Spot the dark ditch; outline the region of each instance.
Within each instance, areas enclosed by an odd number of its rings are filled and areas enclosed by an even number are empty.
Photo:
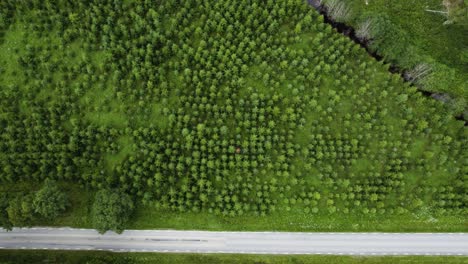
[[[348,37],[353,41],[358,44],[367,51],[367,53],[377,60],[383,62],[384,58],[375,52],[370,49],[368,41],[364,41],[358,38],[355,31],[352,27],[340,22],[333,21],[328,15],[320,0],[308,0],[308,3],[315,8],[318,12],[324,16],[324,22],[331,25],[338,32]],[[449,103],[450,99],[450,95],[442,93],[436,93],[427,91],[422,89],[418,87],[405,76],[403,69],[394,64],[390,64],[389,70],[391,73],[398,74],[406,81],[410,83],[412,87],[416,87],[419,92],[423,95],[442,102],[445,103]],[[463,114],[455,116],[456,119],[464,122],[465,126],[468,126],[468,121]]]

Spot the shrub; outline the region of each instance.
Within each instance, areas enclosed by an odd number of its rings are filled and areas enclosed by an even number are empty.
[[[108,230],[112,230],[118,233],[122,232],[126,223],[131,215],[134,208],[133,201],[129,195],[117,189],[106,189],[96,192],[92,210],[92,219],[93,225],[101,234]]]
[[[51,219],[56,217],[65,210],[68,203],[68,197],[64,192],[60,190],[56,182],[50,179],[46,179],[41,189],[36,193],[33,201],[34,211],[43,217]]]

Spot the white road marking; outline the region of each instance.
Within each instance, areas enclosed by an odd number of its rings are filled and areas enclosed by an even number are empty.
[[[43,249],[51,249],[47,246],[54,245],[53,250],[86,250],[132,252],[171,252],[214,253],[267,254],[289,254],[293,255],[304,254],[329,255],[455,255],[468,255],[468,233],[380,233],[374,232],[362,233],[350,232],[317,233],[309,232],[302,233],[294,232],[274,232],[270,231],[250,232],[240,232],[236,231],[222,232],[167,230],[128,230],[119,235],[109,231],[103,235],[94,230],[88,229],[75,229],[67,227],[54,228],[48,227],[36,227],[32,228],[14,228],[10,233],[0,229],[0,248]],[[110,248],[102,248],[103,243]],[[328,242],[323,244],[323,240]]]

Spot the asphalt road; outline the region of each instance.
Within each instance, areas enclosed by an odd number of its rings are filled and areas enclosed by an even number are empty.
[[[95,230],[87,229],[57,228],[16,228],[9,232],[0,229],[0,248],[17,249],[87,250],[103,250],[121,252],[178,252],[211,253],[273,254],[301,254],[366,255],[463,255],[468,256],[468,233],[311,233],[267,232],[221,232],[199,231],[151,230],[128,230],[120,235],[110,232],[100,236]]]

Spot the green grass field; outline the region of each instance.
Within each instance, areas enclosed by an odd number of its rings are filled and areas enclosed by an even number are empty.
[[[324,18],[303,1],[203,1],[172,2],[102,1],[88,5],[81,2],[60,1],[55,5],[7,0],[0,3],[1,20],[0,55],[0,129],[0,220],[15,226],[42,225],[95,227],[98,221],[92,210],[95,194],[105,189],[131,198],[137,209],[118,208],[109,220],[131,219],[120,228],[169,228],[223,230],[357,231],[448,231],[467,231],[467,131],[464,123],[452,117],[457,113],[452,107],[424,96],[398,75],[389,72],[390,65],[375,60],[362,48],[323,22]],[[54,179],[70,201],[67,209],[52,219],[45,219],[37,209],[37,195],[45,179]],[[454,58],[449,66],[463,69]],[[459,43],[452,43],[454,49],[462,49]]]
[[[302,255],[298,256],[265,256],[261,255],[201,254],[168,254],[146,253],[117,253],[95,252],[84,252],[70,251],[66,252],[54,251],[24,251],[0,250],[0,264],[22,264],[39,263],[62,264],[88,263],[91,264],[117,264],[121,263],[130,264],[170,264],[174,263],[187,264],[226,264],[235,263],[248,264],[252,263],[261,264],[301,264],[318,263],[322,264],[355,263],[362,263],[369,264],[373,263],[386,264],[411,264],[422,263],[433,264],[444,263],[451,264],[466,263],[467,258],[461,257],[436,257],[416,256],[394,257],[362,257],[340,256],[306,256]]]

